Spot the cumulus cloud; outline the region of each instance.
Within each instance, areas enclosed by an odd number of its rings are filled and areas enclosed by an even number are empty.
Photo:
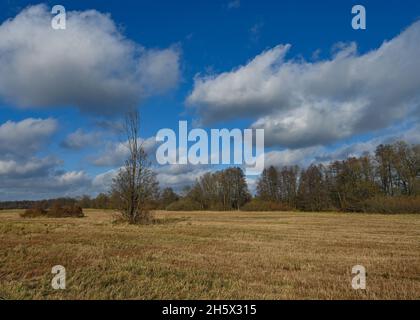
[[[317,155],[321,152],[322,148],[320,147],[307,147],[309,148],[293,149],[287,149],[279,151],[272,151],[265,153],[265,160],[264,164],[266,168],[272,166],[279,167],[297,165],[304,167],[311,163]]]
[[[306,167],[312,164],[323,163],[327,164],[332,161],[343,160],[352,157],[359,157],[366,153],[373,155],[378,145],[383,144],[391,144],[397,141],[404,141],[410,144],[420,144],[420,125],[416,124],[405,128],[394,128],[389,132],[384,132],[380,135],[369,139],[356,142],[341,143],[334,146],[316,146],[293,149],[276,150],[270,151],[265,154],[265,167],[273,166],[280,167],[294,165],[298,165],[302,167]]]
[[[69,172],[66,172],[56,177],[56,180],[59,186],[60,185],[66,186],[69,185],[74,185],[85,182],[90,181],[90,179],[89,179],[84,171],[73,171]]]
[[[0,200],[33,199],[48,198],[62,196],[74,196],[82,194],[86,191],[91,193],[92,189],[91,178],[83,171],[66,171],[62,169],[63,161],[52,155],[41,157],[37,154],[41,151],[45,152],[43,147],[50,139],[57,129],[59,123],[54,119],[39,119],[29,118],[18,122],[8,121],[0,125]]]
[[[156,174],[157,181],[158,181],[161,188],[171,187],[178,192],[182,191],[183,188],[187,186],[191,186],[197,179],[212,169],[210,166],[179,165],[156,165],[151,168]],[[92,179],[92,187],[97,192],[104,192],[109,191],[113,180],[117,175],[120,168],[116,168],[97,175]]]
[[[83,111],[104,114],[111,114],[134,106],[146,97],[163,92],[177,85],[180,74],[180,50],[176,47],[159,50],[150,50],[125,38],[109,15],[103,14],[95,10],[67,12],[66,30],[54,30],[51,26],[51,14],[45,5],[36,5],[25,9],[12,19],[7,20],[0,25],[0,97],[13,104],[24,107],[75,106]]]
[[[6,177],[13,178],[11,177],[17,178],[40,177],[48,175],[50,170],[61,163],[61,162],[53,157],[41,158],[43,159],[36,158],[32,158],[28,160],[23,161],[11,160],[13,159],[4,160],[0,159],[0,177],[4,178]]]
[[[112,185],[113,179],[117,176],[118,172],[119,169],[113,169],[106,172],[99,174],[93,178],[92,183],[93,189],[97,192],[105,192],[109,191]]]
[[[124,132],[124,124],[120,121],[114,121],[103,119],[96,119],[93,124],[98,127],[105,130],[112,132],[115,134],[122,134],[120,133]]]
[[[50,174],[49,176],[45,177],[7,177],[1,179],[0,188],[0,200],[24,200],[52,198],[66,196],[78,196],[85,193],[89,193],[92,191],[90,178],[82,171],[70,171],[70,172]]]
[[[116,143],[108,143],[105,148],[104,152],[95,158],[90,161],[95,165],[107,167],[108,166],[122,166],[129,155],[129,150],[127,142],[118,142]],[[142,144],[144,150],[148,156],[150,162],[155,162],[155,151],[157,147],[157,143],[154,136],[146,139],[139,138],[139,143]]]
[[[358,54],[356,44],[341,44],[335,48],[335,54],[327,61],[308,62],[303,60],[287,60],[286,57],[291,45],[280,45],[266,51],[257,56],[248,63],[231,71],[215,75],[196,76],[193,90],[186,100],[187,104],[201,116],[204,122],[214,122],[238,117],[252,119],[258,118],[251,127],[265,129],[266,144],[283,146],[293,148],[300,148],[331,143],[359,134],[386,128],[411,116],[418,117],[420,101],[420,40],[420,21],[413,24],[394,39],[385,42],[378,48],[364,54]]]
[[[216,166],[206,165],[178,164],[159,165],[156,160],[156,150],[160,143],[156,141],[156,137],[153,136],[146,139],[139,138],[140,143],[142,143],[145,151],[148,155],[152,170],[156,173],[156,177],[159,183],[161,188],[170,187],[177,191],[181,191],[186,186],[192,185],[199,177],[208,172],[216,169]],[[110,143],[106,146],[104,151],[97,157],[91,160],[92,164],[101,167],[112,167],[116,168],[97,175],[93,180],[92,184],[96,191],[103,192],[109,189],[113,180],[129,155],[129,150],[126,142],[121,142],[117,143]],[[177,153],[180,152],[178,148]]]
[[[40,119],[28,118],[18,122],[8,121],[0,125],[0,155],[4,157],[11,154],[14,155],[28,155],[39,150],[52,135],[56,132],[58,125],[56,119]]]
[[[109,143],[106,147],[104,152],[91,160],[92,164],[105,167],[109,166],[113,167],[114,166],[121,166],[129,155],[129,149],[125,143]]]
[[[157,179],[161,187],[170,187],[179,192],[186,186],[190,186],[195,183],[197,179],[206,173],[212,170],[211,166],[207,165],[195,166],[197,165],[167,165],[163,166],[158,166],[154,169],[157,174]]]
[[[64,141],[61,144],[62,147],[70,149],[74,149],[79,150],[95,144],[97,143],[101,136],[102,135],[98,132],[93,132],[87,133],[86,131],[85,133],[83,129],[79,129],[74,132],[68,135]]]
[[[289,47],[290,46],[279,46],[271,50],[263,53],[255,58],[246,65],[236,69],[231,72],[227,72],[217,75],[201,76],[199,75],[195,77],[193,92],[188,96],[187,101],[188,105],[197,108],[201,115],[205,121],[216,121],[222,119],[226,120],[233,117],[255,116],[262,113],[275,109],[276,105],[275,101],[286,94],[274,93],[270,85],[263,78],[270,75],[273,61],[282,61]]]

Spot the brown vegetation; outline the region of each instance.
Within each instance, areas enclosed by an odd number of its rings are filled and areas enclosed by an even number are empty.
[[[83,211],[82,208],[76,205],[72,205],[62,206],[58,204],[54,204],[47,212],[47,216],[50,217],[60,218],[69,217],[74,217],[79,218],[84,217]]]
[[[264,170],[257,184],[257,198],[271,202],[286,203],[290,206],[303,211],[332,211],[337,210],[349,212],[415,213],[420,213],[420,145],[409,145],[403,142],[397,142],[391,145],[378,145],[374,156],[367,154],[357,158],[353,157],[340,161],[335,161],[327,164],[312,165],[299,171],[299,167],[285,167],[281,169],[273,167]]]
[[[173,211],[198,211],[202,209],[202,208],[201,204],[192,200],[187,198],[183,198],[172,203],[166,207],[166,210]]]
[[[416,213],[420,213],[420,197],[390,197],[376,196],[378,197],[371,198],[363,202],[362,203],[362,211],[368,213],[398,214],[406,213],[410,213],[414,214]]]
[[[27,209],[19,215],[24,218],[33,218],[38,217],[47,216],[47,210],[43,209],[39,207],[33,207],[35,208]]]
[[[281,212],[156,212],[156,218],[161,222],[148,226],[113,223],[112,213],[99,210],[85,210],[86,217],[82,219],[35,218],[29,221],[18,218],[19,211],[4,211],[0,213],[0,297],[7,299],[420,299],[420,215],[401,215]],[[365,266],[367,271],[367,290],[353,290],[351,286],[351,268],[358,264]],[[51,286],[51,268],[58,264],[65,266],[67,274],[66,290],[54,290]]]
[[[288,204],[280,202],[266,201],[258,199],[253,199],[253,200],[244,205],[241,209],[243,211],[252,211],[256,212],[261,211],[259,212],[270,211],[291,211],[293,210]]]
[[[19,215],[24,218],[48,217],[53,218],[69,218],[67,217],[79,218],[84,217],[84,214],[82,208],[76,205],[62,205],[59,203],[54,203],[51,208],[45,209],[39,206],[33,207],[35,208],[27,209]]]

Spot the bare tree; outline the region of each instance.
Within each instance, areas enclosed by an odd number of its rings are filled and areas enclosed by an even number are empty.
[[[270,201],[277,202],[281,200],[280,180],[279,177],[280,173],[273,165],[268,168],[264,169],[258,181],[257,186],[257,194],[260,199],[266,201]]]
[[[158,186],[154,172],[150,168],[150,163],[147,158],[147,155],[143,148],[142,144],[139,140],[139,115],[138,111],[133,111],[127,114],[125,124],[125,130],[127,141],[126,143],[129,150],[129,156],[124,165],[120,170],[117,176],[113,181],[112,192],[116,194],[119,199],[119,208],[124,219],[133,224],[144,223],[149,223],[152,219],[152,214],[148,209],[148,204],[154,197],[158,190]]]
[[[235,168],[228,168],[224,170],[212,173],[208,172],[198,179],[186,196],[191,200],[199,204],[205,210],[209,209],[218,210],[238,210],[247,202],[251,200],[251,196],[248,189],[244,173],[241,168],[237,167]]]

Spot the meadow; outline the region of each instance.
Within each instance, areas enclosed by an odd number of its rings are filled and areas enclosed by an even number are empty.
[[[395,215],[281,212],[156,212],[157,224],[141,226],[116,223],[112,211],[100,210],[85,210],[86,218],[40,218],[24,219],[19,216],[20,210],[0,211],[0,299],[420,299],[420,215]],[[352,267],[359,264],[367,269],[367,290],[354,290],[351,285]],[[66,290],[53,290],[51,269],[55,264],[67,268]]]

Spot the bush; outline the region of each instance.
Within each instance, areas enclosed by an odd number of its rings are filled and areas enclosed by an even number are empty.
[[[76,205],[69,205],[61,206],[57,204],[54,204],[51,208],[51,209],[47,211],[47,216],[50,217],[58,218],[71,217],[78,217],[76,218],[84,217],[84,215],[83,211],[81,207]]]
[[[32,218],[46,216],[47,212],[47,211],[39,207],[35,207],[33,208],[27,209],[22,213],[20,215],[21,217],[26,218]]]
[[[202,210],[202,206],[197,202],[189,199],[181,199],[179,200],[174,202],[167,206],[166,210],[171,211],[195,211]]]
[[[284,203],[279,202],[267,201],[266,201],[254,199],[251,201],[244,205],[241,209],[243,211],[290,211],[294,209]]]
[[[24,218],[48,217],[54,218],[77,217],[77,218],[84,217],[83,211],[81,207],[74,205],[67,205],[63,206],[55,204],[48,210],[46,210],[41,207],[36,207],[29,209],[19,215]]]
[[[379,196],[364,201],[361,205],[361,211],[368,213],[373,213],[396,214],[408,213],[419,214],[420,212],[420,196],[414,197],[403,196],[397,197],[391,197]]]

